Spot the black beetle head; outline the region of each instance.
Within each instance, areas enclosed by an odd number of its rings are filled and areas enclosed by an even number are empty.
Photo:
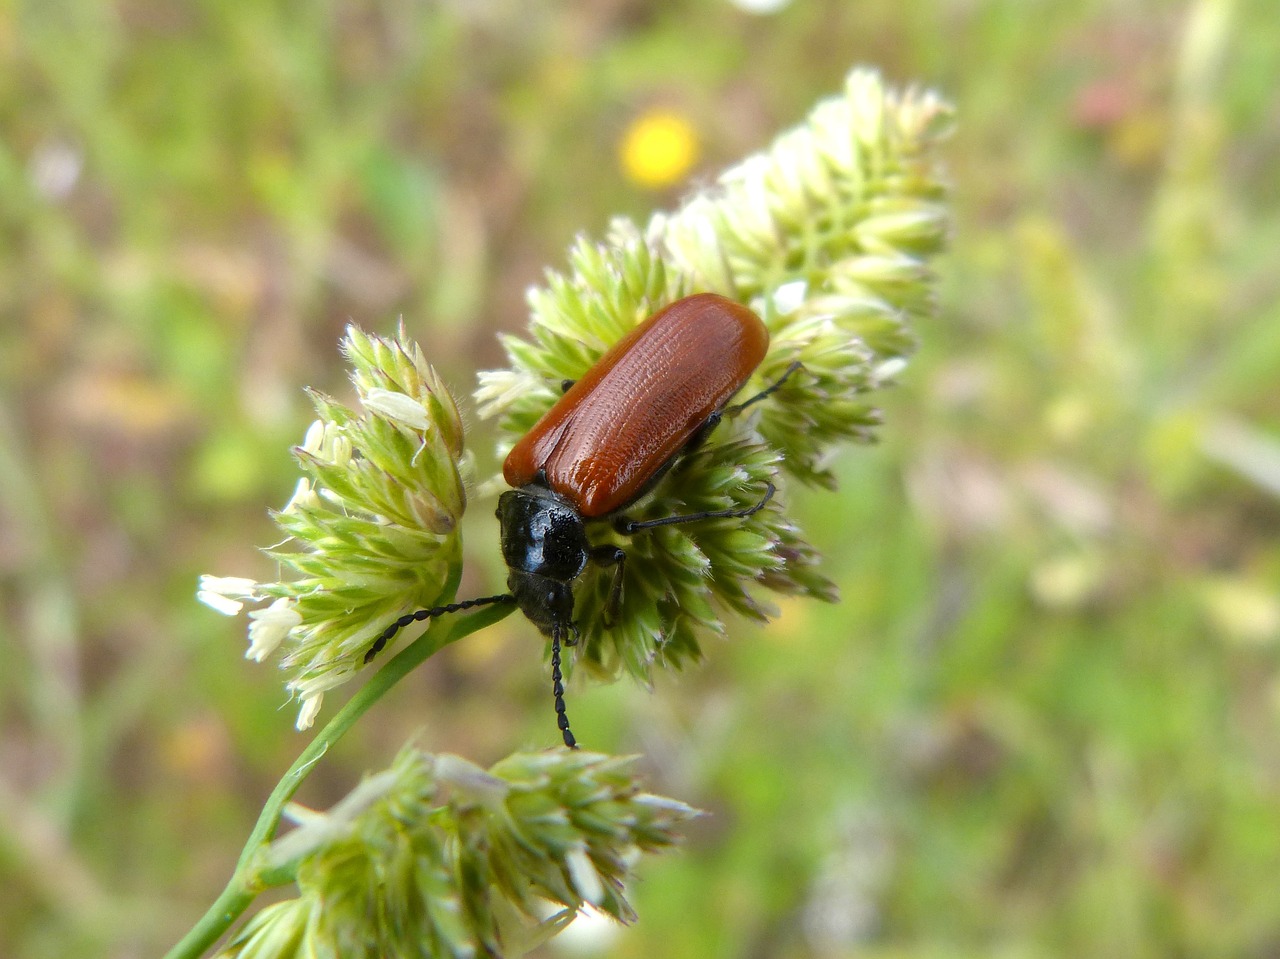
[[[567,631],[572,629],[574,601],[571,583],[514,570],[509,572],[508,587],[524,615],[545,634],[550,635],[554,627]]]

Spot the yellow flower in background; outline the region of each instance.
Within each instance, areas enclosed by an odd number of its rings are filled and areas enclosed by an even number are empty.
[[[625,175],[638,185],[652,189],[662,189],[683,179],[698,159],[699,145],[694,127],[683,115],[666,110],[649,110],[633,120],[623,137],[619,148],[620,160]]]

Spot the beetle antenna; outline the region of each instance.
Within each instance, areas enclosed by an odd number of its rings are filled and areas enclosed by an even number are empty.
[[[484,597],[420,610],[401,616],[387,627],[365,654],[363,661],[366,665],[382,650],[390,639],[400,630],[415,622],[419,622],[436,616],[453,613],[479,606],[502,603],[515,603],[515,597],[509,593],[494,596]]]
[[[561,668],[561,635],[564,627],[558,623],[552,626],[551,635],[552,639],[551,654],[552,687],[555,711],[557,715],[557,724],[562,733],[564,744],[571,749],[578,749],[576,740],[571,731],[564,699],[564,689]]]
[[[775,382],[744,402],[726,408],[721,412],[726,416],[736,416],[752,405],[763,400],[778,391],[794,373],[803,368],[803,364],[799,361],[793,361]]]

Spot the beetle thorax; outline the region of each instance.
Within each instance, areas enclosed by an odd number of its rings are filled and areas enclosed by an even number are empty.
[[[555,626],[568,627],[572,625],[573,607],[572,582],[581,574],[587,564],[589,548],[583,521],[576,511],[545,487],[532,484],[504,493],[499,500],[497,515],[500,521],[502,554],[509,569],[508,586],[525,616],[545,633]]]

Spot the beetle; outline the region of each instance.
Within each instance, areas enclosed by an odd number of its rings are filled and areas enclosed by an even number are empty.
[[[560,647],[577,643],[572,586],[590,563],[613,568],[604,622],[611,626],[620,603],[626,552],[613,545],[591,546],[587,525],[607,521],[623,536],[660,526],[751,516],[765,506],[776,490],[770,482],[759,501],[748,507],[673,515],[637,523],[620,512],[650,491],[680,457],[700,445],[725,415],[733,415],[776,391],[801,364],[793,363],[775,383],[740,405],[727,405],[763,360],[769,344],[768,328],[752,310],[718,294],[700,293],[681,298],[647,318],[612,347],[578,381],[565,381],[562,396],[510,450],[502,471],[511,488],[500,496],[497,509],[503,558],[508,567],[508,593],[419,610],[398,618],[377,638],[363,659],[367,664],[399,630],[416,621],[489,604],[512,603],[550,640],[554,709],[565,746],[577,748],[565,709]]]

